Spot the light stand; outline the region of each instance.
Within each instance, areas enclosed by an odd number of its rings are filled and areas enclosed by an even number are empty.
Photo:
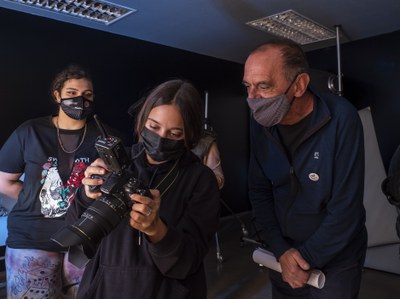
[[[249,233],[247,229],[246,228],[245,224],[223,199],[220,197],[219,199],[222,204],[233,217],[239,222],[241,229],[241,234],[240,243],[242,247],[245,242],[257,242],[249,238]],[[204,129],[206,134],[209,134],[214,137],[216,142],[216,135],[211,126],[209,126],[208,117],[208,91],[205,91],[205,100],[204,123]],[[224,259],[223,256],[219,242],[218,232],[215,233],[217,261],[221,263],[222,263]]]

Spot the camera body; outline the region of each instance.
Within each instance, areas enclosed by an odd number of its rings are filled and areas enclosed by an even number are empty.
[[[104,135],[96,140],[95,147],[100,157],[105,163],[110,173],[103,176],[97,175],[92,175],[92,178],[102,178],[105,182],[100,186],[90,186],[90,191],[94,192],[99,190],[106,194],[112,194],[114,189],[121,184],[121,179],[125,176],[124,172],[128,171],[130,160],[121,140],[119,138],[112,136]]]
[[[130,197],[133,194],[140,194],[151,198],[151,194],[149,188],[142,182],[133,176],[130,159],[121,140],[116,137],[107,135],[102,125],[95,115],[95,119],[102,134],[95,142],[95,147],[98,152],[100,157],[105,163],[110,173],[102,177],[104,181],[102,185],[98,186],[90,186],[90,191],[96,191],[100,190],[103,194],[88,207],[74,224],[64,227],[50,238],[63,247],[72,247],[82,245],[85,254],[89,259],[93,256],[101,239],[113,230],[129,212],[133,203]]]
[[[130,164],[130,160],[122,143],[120,139],[116,137],[110,136],[104,136],[99,138],[98,138],[95,144],[95,147],[100,157],[105,163],[107,167],[111,172],[111,175],[105,176],[105,181],[100,188],[101,191],[107,194],[112,194],[112,190],[118,183],[119,177],[123,177],[124,171],[126,171]]]
[[[151,194],[148,188],[139,180],[133,177],[129,167],[131,162],[122,142],[119,138],[112,136],[104,136],[96,140],[95,147],[98,152],[100,157],[105,163],[109,171],[112,172],[103,177],[104,182],[100,187],[100,191],[105,194],[111,195],[122,200],[127,200],[127,205],[129,209],[131,205],[130,195],[134,194],[140,194],[151,198]]]

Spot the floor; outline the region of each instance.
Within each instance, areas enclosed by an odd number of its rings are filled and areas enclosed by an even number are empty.
[[[252,261],[252,254],[259,244],[252,242],[253,238],[248,239],[249,242],[242,242],[243,228],[248,232],[250,237],[252,237],[253,232],[249,213],[239,214],[239,215],[224,217],[221,221],[220,227],[217,234],[220,247],[220,254],[224,260],[220,263],[217,258],[217,253],[216,242],[206,258],[205,263],[208,286],[208,299],[271,299],[271,286],[269,281],[267,268],[261,267]],[[364,269],[359,299],[400,299],[400,275],[369,269]]]
[[[220,247],[218,252],[215,241],[205,261],[208,287],[208,299],[271,299],[271,286],[268,277],[268,270],[263,267],[259,267],[252,259],[252,254],[254,250],[258,245],[252,241],[252,228],[248,213],[225,217],[221,219],[220,227],[217,234]],[[393,274],[369,269],[364,269],[359,299],[400,299],[400,275]],[[6,298],[4,286],[0,285],[0,298]],[[247,241],[243,243],[242,236],[246,231],[249,235]],[[0,272],[0,281],[4,281],[4,272]]]

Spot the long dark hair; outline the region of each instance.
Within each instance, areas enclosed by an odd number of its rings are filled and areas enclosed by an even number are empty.
[[[136,126],[136,132],[140,142],[141,139],[140,134],[152,109],[158,106],[165,105],[176,105],[180,111],[183,120],[185,139],[185,144],[188,149],[192,149],[197,144],[201,137],[202,131],[202,100],[197,90],[194,85],[184,80],[179,79],[175,79],[164,82],[153,89],[147,97],[138,115]]]

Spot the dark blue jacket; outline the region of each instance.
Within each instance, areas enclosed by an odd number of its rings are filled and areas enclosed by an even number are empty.
[[[363,204],[364,164],[364,149],[362,125],[357,111],[346,99],[330,94],[318,94],[312,90],[314,97],[314,108],[307,131],[290,159],[279,139],[276,127],[266,128],[261,126],[251,117],[250,124],[251,152],[249,170],[249,195],[252,205],[257,227],[261,230],[261,238],[278,259],[286,250],[293,247],[298,249],[303,257],[312,267],[323,268],[330,263],[358,259],[365,253],[367,240],[365,224],[365,210]]]

